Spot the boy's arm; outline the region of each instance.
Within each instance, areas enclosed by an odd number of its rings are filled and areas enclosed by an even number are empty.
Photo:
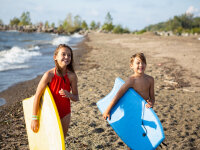
[[[149,108],[150,108],[154,106],[155,101],[154,88],[154,79],[152,76],[150,79],[150,92],[149,90],[150,97],[148,101],[147,99],[148,104],[146,105],[148,109]]]
[[[110,121],[110,112],[113,107],[124,94],[131,86],[131,82],[132,83],[130,79],[128,79],[122,86],[114,97],[109,105],[103,114],[104,119],[106,120],[108,118]]]

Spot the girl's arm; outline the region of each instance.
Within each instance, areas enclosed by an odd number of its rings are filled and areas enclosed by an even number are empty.
[[[132,83],[131,79],[130,79],[126,81],[119,90],[115,96],[112,100],[111,102],[103,114],[103,117],[106,121],[107,117],[110,121],[110,112],[113,107],[124,94],[131,86],[131,82]]]
[[[148,108],[152,108],[154,105],[155,101],[154,88],[154,79],[152,76],[150,79],[150,90],[149,91],[150,97],[149,101],[148,99],[147,102],[146,107]]]
[[[34,99],[33,108],[33,110],[32,115],[34,116],[38,116],[39,105],[41,96],[43,93],[49,81],[50,77],[49,72],[46,72],[43,76],[38,85]],[[36,120],[32,120],[31,125],[31,129],[35,132],[37,132],[39,128],[39,124],[37,118]]]
[[[65,90],[61,89],[59,92],[62,97],[66,97],[71,99],[73,101],[79,101],[79,98],[77,85],[78,79],[75,73],[73,73],[73,74],[68,77],[70,77],[70,81],[72,92],[72,93],[69,92]]]

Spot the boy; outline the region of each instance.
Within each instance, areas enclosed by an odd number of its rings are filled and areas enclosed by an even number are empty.
[[[146,107],[149,108],[153,107],[154,103],[155,103],[154,88],[154,78],[144,73],[144,72],[146,68],[146,59],[143,53],[137,53],[131,57],[130,64],[130,68],[133,69],[134,73],[134,74],[130,76],[126,82],[125,82],[112,100],[111,102],[103,114],[104,119],[106,120],[108,118],[110,121],[110,112],[112,108],[117,102],[124,94],[129,88],[132,88],[141,96],[147,101]]]

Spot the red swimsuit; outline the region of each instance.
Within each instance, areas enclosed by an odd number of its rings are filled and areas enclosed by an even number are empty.
[[[51,91],[55,101],[59,114],[60,118],[62,118],[68,114],[71,113],[70,100],[69,98],[62,97],[59,93],[62,87],[63,90],[67,90],[69,93],[71,89],[70,87],[70,83],[69,79],[66,72],[66,75],[64,76],[65,80],[65,83],[63,79],[63,78],[57,75],[56,72],[56,68],[55,70],[54,77],[52,79],[49,85],[49,87]]]

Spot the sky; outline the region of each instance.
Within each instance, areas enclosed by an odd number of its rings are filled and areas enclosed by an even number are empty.
[[[64,20],[70,12],[73,16],[80,15],[81,19],[86,21],[89,25],[92,21],[104,23],[107,12],[108,13],[109,11],[113,19],[113,24],[116,25],[120,24],[123,27],[127,27],[131,30],[140,30],[149,25],[154,24],[172,19],[176,14],[176,16],[181,15],[185,13],[191,13],[195,16],[200,16],[200,0],[0,0],[0,18],[4,24],[9,24],[10,20],[15,17],[19,18],[23,12],[30,12],[31,22],[34,24],[47,21],[50,23],[54,22],[57,25]]]

